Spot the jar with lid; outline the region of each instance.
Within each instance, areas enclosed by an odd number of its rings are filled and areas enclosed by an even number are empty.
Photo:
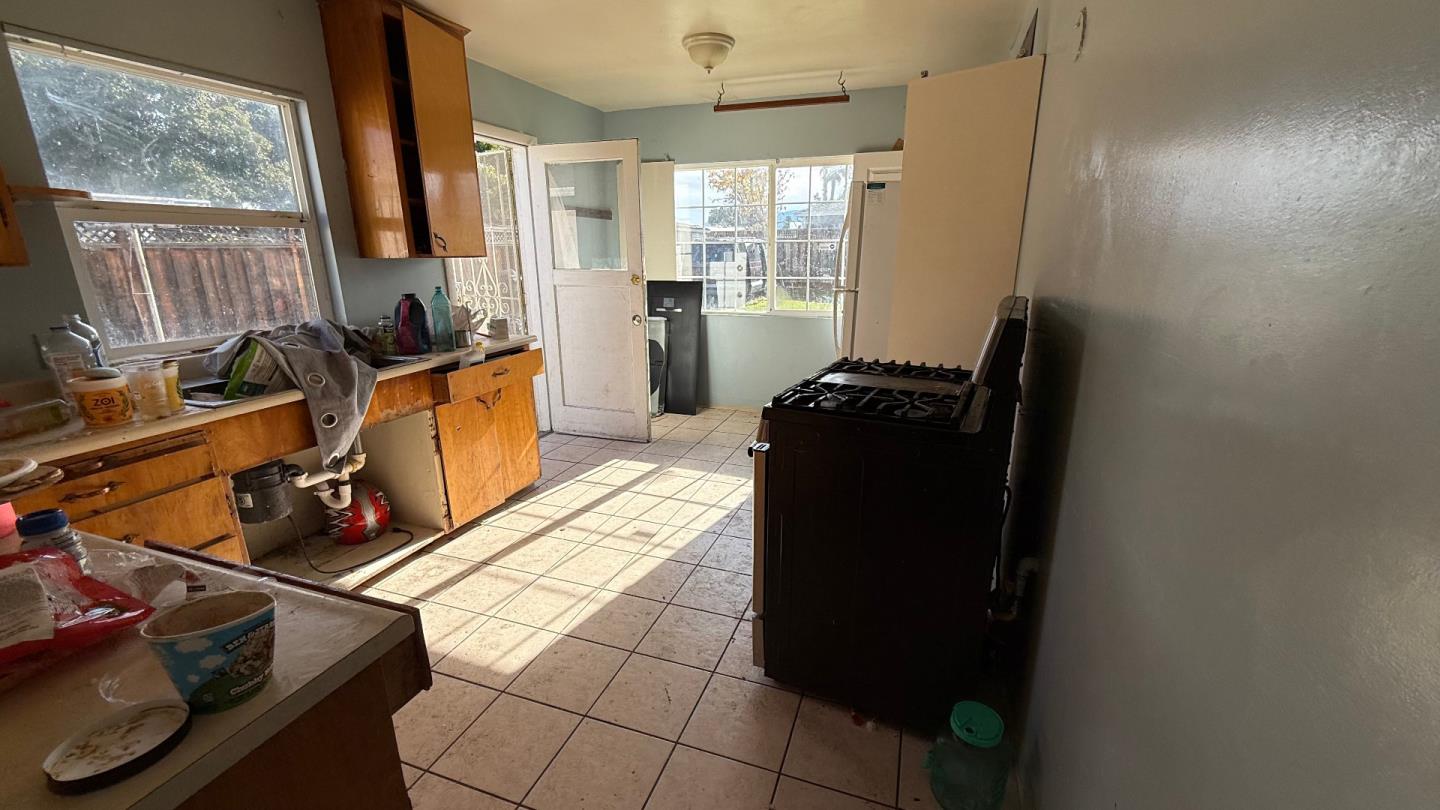
[[[17,531],[21,538],[21,550],[49,547],[57,548],[75,559],[82,571],[87,574],[91,573],[91,566],[87,551],[76,532],[70,527],[67,514],[62,509],[52,508],[28,513],[17,520]]]
[[[962,701],[954,705],[949,720],[949,733],[941,736],[926,757],[925,766],[929,770],[932,792],[938,803],[945,810],[1000,810],[1005,800],[1010,766],[1011,750],[1004,737],[1005,724],[999,714],[984,704],[974,701]]]

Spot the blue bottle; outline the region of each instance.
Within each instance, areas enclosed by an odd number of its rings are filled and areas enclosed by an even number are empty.
[[[452,311],[450,301],[440,286],[436,286],[434,295],[430,303],[433,328],[432,333],[433,351],[438,352],[448,352],[456,349]]]

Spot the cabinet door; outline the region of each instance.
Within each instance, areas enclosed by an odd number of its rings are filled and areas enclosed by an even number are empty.
[[[154,540],[234,558],[236,554],[244,561],[244,544],[225,542],[243,537],[229,500],[229,484],[227,478],[212,478],[76,522],[74,528],[125,542],[140,542]]]
[[[522,378],[518,383],[507,386],[497,392],[500,396],[494,407],[494,414],[505,483],[505,495],[508,496],[536,481],[540,475],[540,456],[538,446],[538,434],[533,387],[527,378]]]
[[[492,402],[498,391],[484,396],[437,406],[435,412],[447,496],[452,522],[457,526],[473,519],[503,502],[508,493],[505,484],[499,434]]]
[[[431,231],[431,251],[437,257],[486,256],[486,252],[463,40],[406,6],[403,15],[415,123],[426,205]]]

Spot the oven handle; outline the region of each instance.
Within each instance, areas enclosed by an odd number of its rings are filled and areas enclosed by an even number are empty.
[[[755,615],[752,620],[752,657],[755,666],[764,667],[765,568],[766,528],[765,498],[767,469],[767,455],[771,445],[766,441],[757,441],[748,448],[747,453],[754,461],[753,500],[753,552],[752,609]],[[763,439],[768,433],[766,424],[761,422],[759,437]]]

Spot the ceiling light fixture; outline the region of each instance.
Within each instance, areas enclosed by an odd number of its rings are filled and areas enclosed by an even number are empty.
[[[735,43],[735,39],[728,35],[716,32],[701,32],[688,35],[683,38],[681,44],[687,51],[692,61],[709,73],[725,61]]]

